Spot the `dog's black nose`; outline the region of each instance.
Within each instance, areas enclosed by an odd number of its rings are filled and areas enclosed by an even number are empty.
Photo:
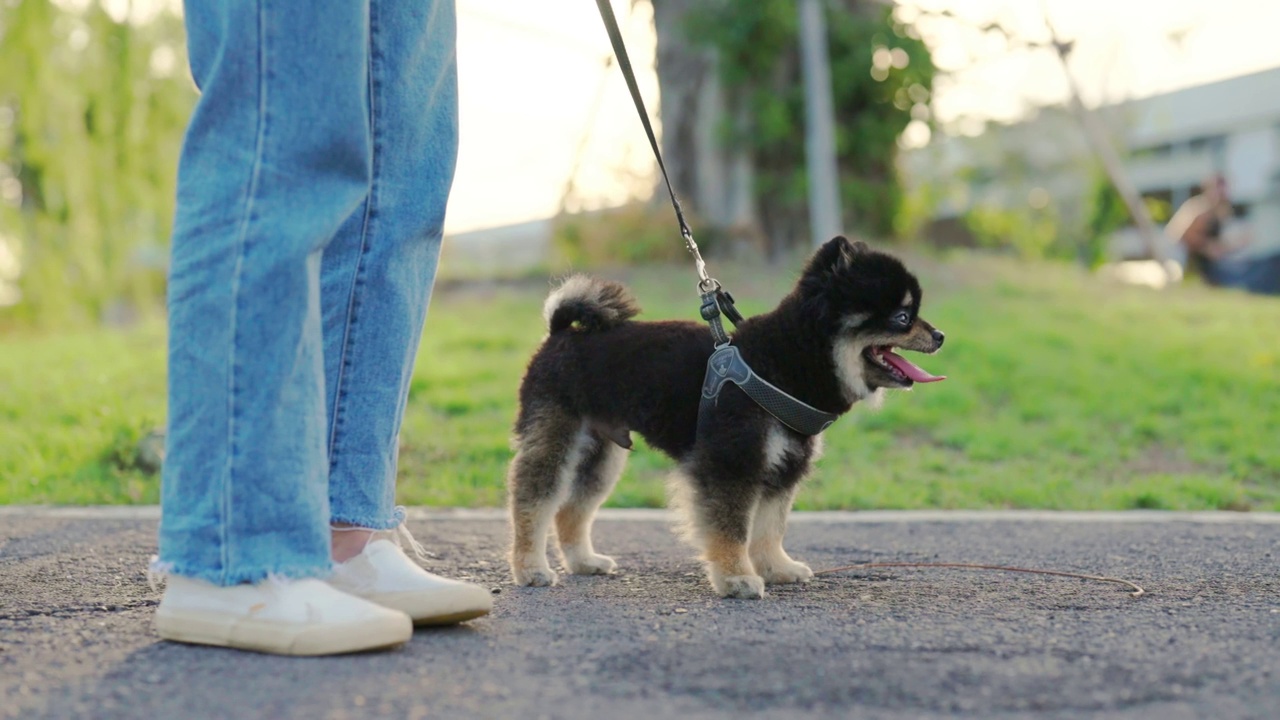
[[[945,335],[941,330],[934,329],[932,332],[932,336],[934,340],[939,348],[942,346],[945,339]]]

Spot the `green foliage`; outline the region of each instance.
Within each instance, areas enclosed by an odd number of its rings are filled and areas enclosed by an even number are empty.
[[[826,3],[841,197],[848,225],[879,236],[890,235],[903,197],[895,166],[898,138],[915,113],[926,118],[935,70],[928,48],[913,29],[895,21],[891,5],[853,0],[836,0]],[[692,41],[706,44],[716,51],[724,84],[735,106],[745,109],[746,122],[725,129],[728,141],[751,149],[756,175],[756,191],[767,236],[798,241],[807,236],[807,195],[804,94],[799,55],[796,0],[719,1],[706,3],[690,14],[688,36]]]
[[[67,331],[54,335],[8,334],[2,341],[4,349],[0,354],[0,502],[26,502],[86,504],[146,502],[158,501],[158,478],[148,470],[138,451],[140,439],[163,422],[165,405],[165,340],[159,328],[151,326],[126,333],[101,330]]]
[[[1050,206],[1039,210],[1025,209],[1009,210],[990,205],[979,205],[969,210],[962,218],[980,246],[991,248],[1010,248],[1022,258],[1044,258],[1052,255],[1052,249],[1059,244],[1060,224],[1056,211]]]
[[[1111,181],[1101,170],[1094,170],[1081,258],[1086,267],[1097,268],[1108,260],[1106,252],[1108,238],[1121,229],[1134,224],[1126,205]],[[1155,223],[1166,223],[1171,215],[1171,204],[1156,198],[1144,198],[1147,209]]]
[[[1107,238],[1130,223],[1129,212],[1119,193],[1105,173],[1095,169],[1093,176],[1089,213],[1085,228],[1086,233],[1082,249],[1081,260],[1087,267],[1095,268],[1107,261],[1106,248]]]
[[[861,406],[826,432],[826,455],[798,499],[802,508],[1033,507],[1076,509],[1160,508],[1280,510],[1280,406],[1273,397],[1280,380],[1280,353],[1271,334],[1247,331],[1280,325],[1280,305],[1274,299],[1188,286],[1153,291],[1114,285],[1065,264],[962,257],[943,266],[919,257],[911,262],[926,289],[924,315],[949,334],[944,352],[918,361],[950,380],[889,396],[880,412]],[[46,336],[9,337],[0,358],[0,503],[156,502],[158,478],[137,470],[132,452],[141,430],[162,423],[165,391],[163,334],[146,328],[128,333],[102,331]],[[500,286],[479,283],[437,293],[415,372],[401,436],[399,500],[409,504],[501,506],[517,388],[527,359],[546,331],[539,313],[549,283],[542,279]],[[633,269],[626,277],[645,307],[644,318],[692,318],[696,312],[690,268],[682,264]],[[724,262],[716,270],[748,315],[762,311],[786,291],[793,274]],[[662,505],[669,461],[638,443],[612,505]],[[1230,363],[1205,348],[1231,347]]]
[[[920,239],[929,223],[935,218],[942,199],[941,186],[933,183],[921,183],[904,193],[899,209],[895,216],[893,225],[894,237],[908,241]]]
[[[43,0],[12,0],[0,6],[0,108],[0,242],[16,243],[22,269],[19,281],[21,300],[14,308],[0,308],[0,319],[12,324],[60,324],[98,321],[111,315],[144,313],[162,298],[178,156],[183,130],[195,95],[186,74],[181,20],[166,12],[142,24],[115,20],[96,2],[81,10]]]
[[[584,268],[657,262],[679,261],[687,257],[687,251],[669,206],[636,202],[621,207],[562,216],[556,220],[552,233],[552,243],[557,255],[556,264]],[[714,236],[708,234],[696,238],[701,252],[709,252],[714,246]],[[695,218],[686,213],[689,224],[698,226]]]

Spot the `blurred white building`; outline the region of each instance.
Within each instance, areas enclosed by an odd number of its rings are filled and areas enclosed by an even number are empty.
[[[1256,250],[1280,246],[1280,68],[1273,69],[1109,106],[1098,111],[1113,132],[1131,178],[1143,195],[1169,202],[1174,209],[1198,190],[1205,177],[1220,172],[1227,180],[1240,224],[1254,234]],[[939,195],[933,226],[944,242],[963,242],[963,214],[978,204],[1010,209],[1022,203],[1034,206],[1049,198],[1065,220],[1075,213],[1088,213],[1087,194],[1091,192],[1097,169],[1076,119],[1063,108],[1043,108],[1031,120],[1011,125],[992,125],[979,137],[941,137],[927,147],[904,155],[903,167],[909,184],[929,183]],[[1121,232],[1112,240],[1112,254],[1120,258],[1141,256],[1142,248],[1134,233]]]
[[[1270,70],[1130,102],[1117,108],[1131,155],[1127,164],[1133,180],[1145,195],[1164,197],[1177,205],[1194,192],[1206,176],[1217,171],[1228,178],[1232,199],[1245,209],[1267,198],[1276,171],[1280,169],[1280,68]]]

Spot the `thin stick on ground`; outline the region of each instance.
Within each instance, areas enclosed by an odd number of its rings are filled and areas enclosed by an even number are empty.
[[[1035,569],[1007,566],[965,563],[927,563],[905,562],[876,562],[843,566],[814,572],[815,576],[857,570],[884,568],[952,568],[989,570],[1058,576],[1121,584],[1132,588],[1131,596],[1139,597],[1145,594],[1145,590],[1137,584],[1123,579],[1051,570]]]

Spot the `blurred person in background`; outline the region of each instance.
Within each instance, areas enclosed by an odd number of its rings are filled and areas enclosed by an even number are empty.
[[[1260,256],[1246,257],[1240,253],[1251,244],[1252,238],[1247,231],[1238,233],[1234,239],[1228,239],[1224,231],[1234,215],[1226,180],[1221,174],[1215,174],[1204,180],[1201,193],[1185,201],[1166,226],[1166,233],[1181,244],[1186,253],[1186,267],[1210,285],[1242,289],[1259,293],[1280,294],[1280,252]]]

